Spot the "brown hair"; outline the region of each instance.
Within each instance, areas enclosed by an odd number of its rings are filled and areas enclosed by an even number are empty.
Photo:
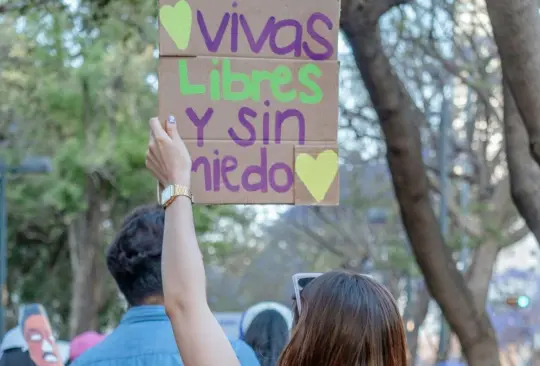
[[[407,366],[407,350],[405,334],[401,317],[395,301],[387,289],[376,281],[364,275],[340,271],[326,273],[310,282],[301,293],[302,314],[295,310],[295,324],[290,341],[281,356],[277,366]]]

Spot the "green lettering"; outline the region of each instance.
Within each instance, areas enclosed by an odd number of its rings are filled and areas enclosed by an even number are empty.
[[[312,95],[302,92],[299,93],[299,98],[302,103],[307,104],[315,104],[320,103],[323,97],[323,92],[319,85],[315,81],[310,78],[310,74],[320,79],[322,73],[319,67],[313,63],[309,63],[301,67],[298,74],[298,79],[301,84],[311,91]]]
[[[250,98],[251,93],[251,84],[249,76],[243,73],[239,72],[235,73],[231,71],[230,60],[227,58],[222,61],[222,69],[223,95],[223,99],[229,101],[242,101]],[[233,82],[239,83],[243,86],[241,91],[233,91],[232,86]]]
[[[220,88],[220,74],[218,70],[212,70],[210,73],[210,88],[211,100],[216,101],[220,100],[221,99]]]
[[[292,89],[288,91],[282,92],[281,87],[289,84],[292,80],[292,73],[290,69],[284,65],[280,65],[275,69],[271,75],[270,85],[274,97],[280,102],[286,103],[293,101],[296,97],[296,90]]]
[[[271,81],[272,77],[272,73],[268,71],[264,70],[253,70],[251,77],[252,79],[250,91],[251,99],[254,101],[261,101],[261,83],[266,80]]]
[[[210,72],[210,90],[211,100],[216,101],[220,100],[221,98],[220,83],[220,74],[219,70],[215,69]],[[219,64],[219,60],[215,58],[212,61],[213,65],[217,66]]]
[[[179,79],[180,95],[188,95],[205,94],[206,90],[205,86],[201,84],[190,84],[188,77],[187,60],[183,59],[184,60],[179,60]]]

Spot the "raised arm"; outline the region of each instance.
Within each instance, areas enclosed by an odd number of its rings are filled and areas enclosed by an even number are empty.
[[[240,366],[239,362],[228,339],[207,304],[205,272],[202,255],[199,248],[194,226],[191,199],[180,195],[166,210],[164,239],[162,254],[162,276],[166,311],[171,321],[177,345],[185,366]],[[174,183],[189,188],[191,175],[191,159],[184,143],[178,133],[174,118],[169,118],[164,129],[160,121],[154,118],[150,120],[152,135],[147,154],[146,165],[165,187]]]

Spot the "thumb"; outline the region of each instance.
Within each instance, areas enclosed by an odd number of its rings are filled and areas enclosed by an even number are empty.
[[[178,140],[180,137],[178,131],[175,117],[172,115],[170,115],[167,120],[166,129],[168,135],[174,140]]]

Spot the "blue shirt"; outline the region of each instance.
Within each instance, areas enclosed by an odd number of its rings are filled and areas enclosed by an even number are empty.
[[[183,366],[175,340],[171,324],[163,306],[154,305],[132,307],[124,316],[118,327],[99,344],[87,351],[74,361],[73,366]],[[242,366],[260,366],[253,350],[244,341],[236,340],[231,343]]]

